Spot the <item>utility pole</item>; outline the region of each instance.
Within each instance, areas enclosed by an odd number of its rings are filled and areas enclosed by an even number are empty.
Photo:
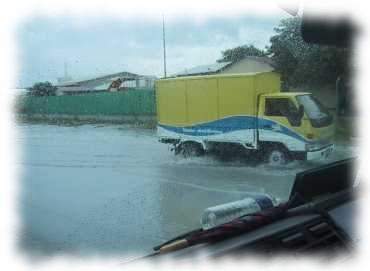
[[[68,68],[67,63],[68,62],[64,61],[64,78],[67,79],[68,77]]]
[[[165,30],[164,15],[162,15],[162,22],[163,38],[163,48],[164,64],[164,78],[166,78],[166,51],[165,36]]]

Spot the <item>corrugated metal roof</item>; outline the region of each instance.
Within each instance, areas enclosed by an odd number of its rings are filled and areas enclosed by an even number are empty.
[[[247,56],[243,59],[253,60],[261,63],[265,63],[268,64],[273,67],[274,65],[274,63],[271,57],[265,56]]]
[[[240,61],[236,62],[217,62],[212,64],[204,65],[197,66],[189,69],[186,69],[180,72],[173,74],[174,77],[179,76],[197,75],[206,74],[210,74],[218,72],[223,69],[230,65],[232,65],[237,63]],[[274,64],[273,60],[269,57],[267,56],[263,57],[253,56],[247,56],[241,60],[250,60],[268,64],[274,68]]]
[[[118,78],[126,77],[127,78],[135,78],[139,77],[139,75],[127,72],[120,72],[118,73],[110,74],[94,76],[90,77],[82,78],[74,80],[57,84],[55,85],[60,86],[72,86],[88,84],[92,84],[96,85],[117,79]]]
[[[173,74],[173,76],[182,76],[200,74],[209,73],[213,73],[218,71],[230,64],[233,62],[217,62],[215,63],[206,65],[202,65],[198,66],[188,69],[186,69],[180,72]]]

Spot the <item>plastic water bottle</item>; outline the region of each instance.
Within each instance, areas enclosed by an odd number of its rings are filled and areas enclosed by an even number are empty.
[[[210,207],[204,210],[201,219],[201,225],[203,230],[210,229],[222,224],[227,223],[241,216],[257,212],[267,208],[274,207],[277,203],[276,199],[268,195],[264,194],[259,194],[254,196],[250,197],[237,201]]]

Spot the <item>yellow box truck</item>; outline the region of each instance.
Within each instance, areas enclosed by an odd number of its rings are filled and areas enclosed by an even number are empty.
[[[331,141],[334,132],[333,118],[324,106],[313,96],[309,93],[287,92],[280,92],[280,74],[273,72],[260,73],[179,77],[175,78],[163,79],[156,81],[157,134],[162,142],[174,144],[175,152],[187,155],[199,155],[217,146],[223,145],[238,144],[261,155],[272,164],[283,164],[291,158],[301,158],[309,160],[328,156],[333,150],[334,146]]]

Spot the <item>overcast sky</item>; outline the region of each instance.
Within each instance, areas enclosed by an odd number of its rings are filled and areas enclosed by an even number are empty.
[[[163,76],[162,18],[155,19],[135,18],[126,19],[107,17],[96,18],[70,17],[33,17],[26,21],[18,27],[17,35],[19,72],[17,83],[17,87],[27,87],[38,81],[53,81],[64,75],[64,62],[68,63],[68,73],[75,79],[103,74],[125,71],[141,74]],[[166,20],[167,73],[171,74],[194,66],[212,63],[221,57],[221,51],[240,45],[249,44],[262,48],[269,44],[269,39],[274,33],[273,28],[278,25],[280,20],[289,16],[285,12],[277,10],[276,15],[262,16],[247,15],[229,18],[223,17],[211,17],[201,22],[196,22],[190,18],[172,18]]]

